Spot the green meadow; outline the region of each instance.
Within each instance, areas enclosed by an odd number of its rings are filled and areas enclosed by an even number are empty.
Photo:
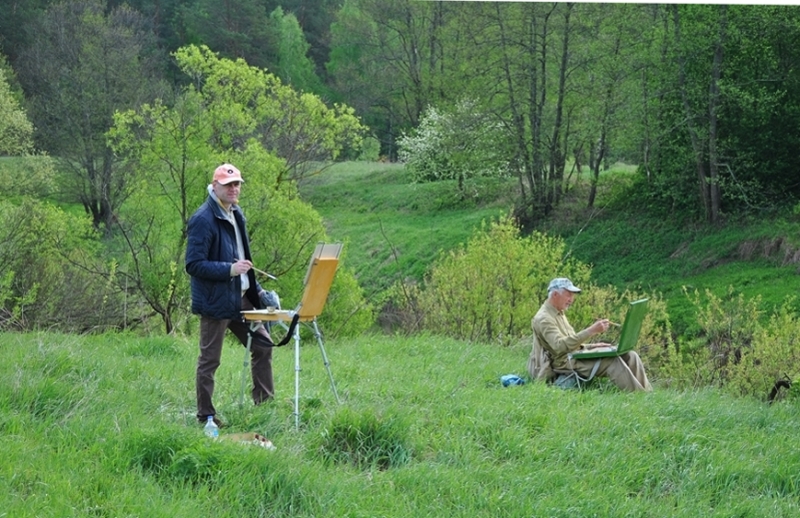
[[[276,400],[263,406],[240,405],[243,348],[228,341],[218,375],[217,407],[228,425],[221,435],[257,431],[274,442],[275,451],[244,443],[207,439],[194,421],[194,340],[174,337],[36,335],[2,334],[0,344],[5,360],[0,367],[0,433],[4,460],[0,464],[0,517],[251,517],[262,516],[335,517],[524,517],[698,517],[794,517],[800,512],[800,424],[794,405],[736,399],[707,390],[688,392],[658,389],[652,394],[625,394],[601,384],[584,391],[566,391],[538,384],[502,388],[499,375],[522,372],[527,343],[501,348],[431,336],[395,337],[378,335],[328,341],[325,347],[342,404],[336,404],[318,348],[308,341],[301,348],[299,427],[295,427],[293,404],[295,368],[291,345],[275,351]]]
[[[217,378],[216,406],[227,425],[216,442],[205,437],[194,419],[194,371],[197,354],[196,336],[143,336],[132,334],[68,335],[45,332],[0,335],[0,445],[0,517],[514,517],[794,517],[800,515],[800,424],[794,398],[770,404],[756,398],[737,398],[710,388],[682,392],[658,383],[651,394],[623,394],[601,381],[582,391],[566,391],[536,383],[503,388],[499,379],[504,374],[524,375],[530,345],[527,337],[505,347],[460,341],[440,336],[369,333],[356,337],[328,337],[324,344],[341,403],[336,402],[318,345],[304,336],[297,371],[292,343],[274,351],[276,400],[255,408],[242,393],[244,349],[228,338]],[[779,253],[747,253],[746,243],[766,243],[796,231],[790,216],[778,223],[750,222],[720,232],[674,228],[655,218],[648,222],[606,205],[589,213],[580,206],[581,187],[574,188],[566,210],[552,219],[545,230],[565,236],[575,256],[593,265],[596,283],[661,289],[685,330],[692,331],[683,286],[765,294],[765,304],[779,303],[798,289],[794,265],[778,259]],[[411,184],[397,164],[340,164],[303,185],[300,192],[323,216],[331,238],[347,243],[345,266],[354,270],[370,298],[398,279],[422,281],[426,270],[441,252],[459,246],[486,221],[509,211],[501,183],[477,186],[471,199],[459,199],[449,185]],[[274,451],[224,438],[245,431],[260,433],[275,444]],[[296,375],[299,379],[299,413],[294,408]]]

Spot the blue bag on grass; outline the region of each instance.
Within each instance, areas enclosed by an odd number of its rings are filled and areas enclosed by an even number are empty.
[[[504,387],[515,385],[524,385],[525,380],[516,375],[512,374],[509,374],[501,376],[501,382]]]

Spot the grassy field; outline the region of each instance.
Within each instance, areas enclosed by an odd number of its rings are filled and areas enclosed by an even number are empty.
[[[229,425],[221,433],[259,432],[276,445],[274,452],[248,444],[207,440],[194,420],[194,366],[197,349],[193,339],[107,335],[84,337],[39,333],[0,335],[0,429],[4,461],[0,462],[0,517],[244,517],[275,516],[318,517],[634,517],[796,517],[800,511],[799,422],[795,406],[785,401],[771,406],[751,400],[737,400],[709,391],[685,393],[659,389],[650,394],[623,394],[602,385],[578,393],[535,384],[504,388],[498,381],[502,374],[523,372],[528,343],[502,348],[425,336],[409,337],[365,336],[325,344],[342,405],[335,403],[318,348],[310,344],[302,346],[300,427],[295,429],[293,411],[294,360],[291,348],[278,349],[275,359],[276,401],[257,407],[239,405],[243,348],[227,342],[218,376],[217,407]]]

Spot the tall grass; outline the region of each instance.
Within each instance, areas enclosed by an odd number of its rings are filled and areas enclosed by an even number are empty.
[[[582,392],[564,391],[533,383],[504,389],[498,380],[503,373],[523,374],[529,343],[502,348],[429,336],[405,337],[369,336],[325,343],[342,404],[335,403],[319,350],[309,341],[301,347],[301,423],[296,431],[293,416],[294,357],[291,348],[275,350],[276,400],[260,407],[238,406],[243,353],[240,345],[226,341],[214,402],[229,425],[221,433],[260,432],[278,447],[273,451],[235,442],[207,440],[194,419],[195,340],[177,337],[147,338],[119,335],[84,337],[40,333],[0,335],[0,431],[3,459],[0,463],[0,516],[27,517],[113,516],[188,517],[296,516],[300,517],[511,516],[678,516],[796,516],[800,509],[800,453],[794,446],[800,438],[798,414],[790,401],[771,406],[749,399],[733,399],[713,391],[679,392],[659,388],[652,394],[623,394],[605,384]]]

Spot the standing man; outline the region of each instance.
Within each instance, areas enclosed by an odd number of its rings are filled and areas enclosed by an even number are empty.
[[[240,171],[231,164],[223,164],[215,169],[212,182],[208,187],[209,196],[188,221],[188,239],[185,263],[186,271],[191,277],[192,312],[200,315],[200,350],[196,373],[197,419],[202,425],[211,415],[218,426],[222,426],[212,402],[215,371],[219,368],[225,331],[229,328],[242,344],[246,345],[250,327],[242,318],[240,311],[266,307],[269,296],[255,280],[245,217],[238,203],[243,181]],[[273,397],[272,351],[273,343],[267,330],[262,326],[254,333],[251,349],[252,398],[256,405]]]
[[[618,388],[628,391],[653,391],[638,353],[632,351],[616,357],[586,360],[572,360],[567,356],[572,352],[582,349],[590,349],[595,346],[606,346],[606,343],[584,344],[588,339],[607,330],[611,323],[606,319],[598,320],[588,327],[576,333],[564,314],[574,300],[575,294],[582,292],[568,278],[556,278],[551,281],[548,287],[548,297],[532,320],[533,335],[533,347],[528,364],[529,373],[533,379],[542,379],[538,367],[543,353],[549,361],[554,370],[573,370],[584,378],[590,378],[596,366],[596,376],[607,376]]]

